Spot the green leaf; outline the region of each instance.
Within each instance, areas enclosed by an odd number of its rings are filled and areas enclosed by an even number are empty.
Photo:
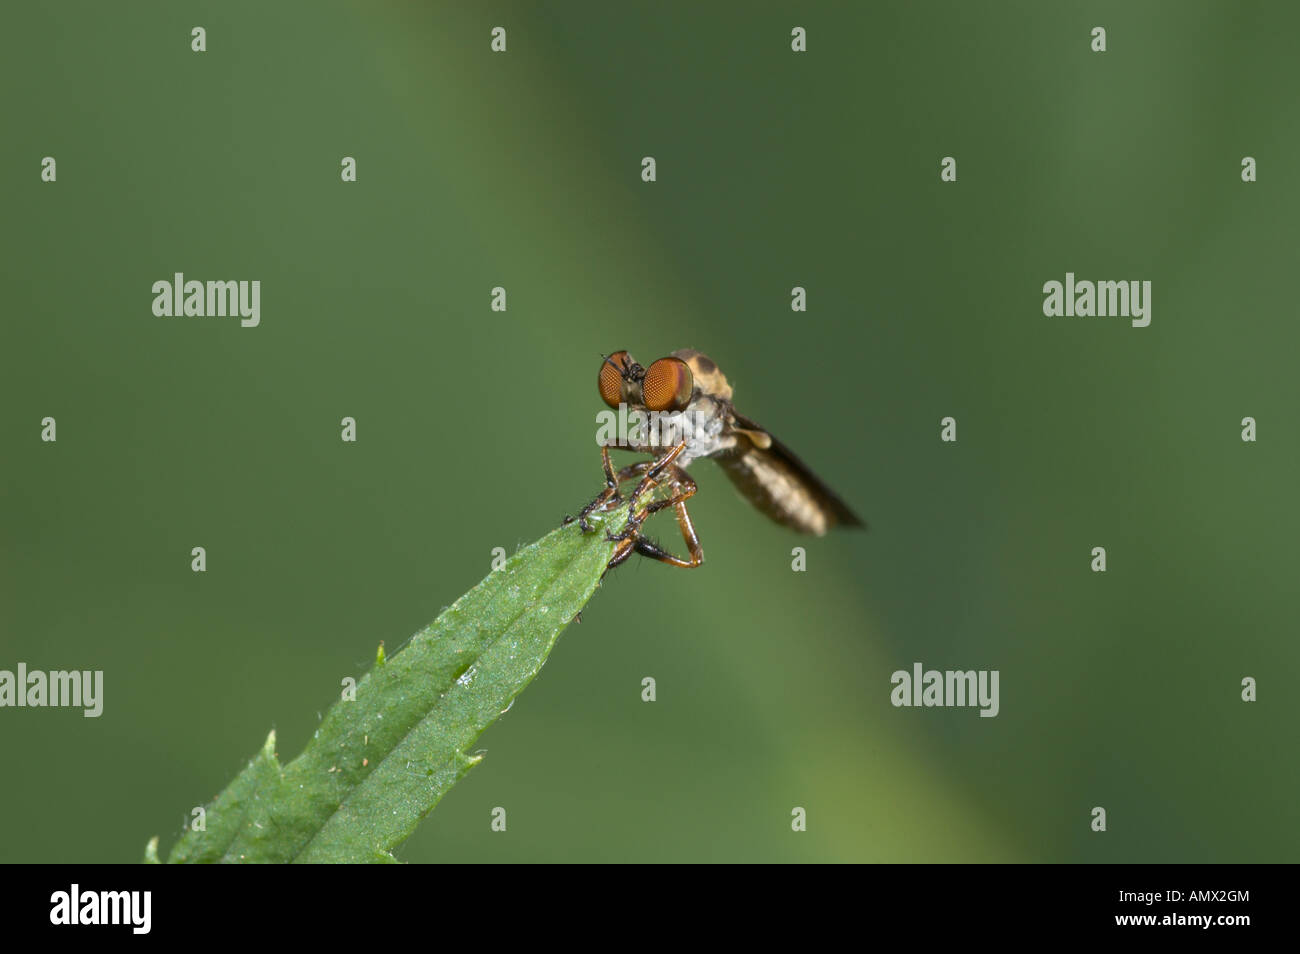
[[[282,767],[276,757],[274,732],[238,777],[206,807],[204,831],[187,830],[169,855],[169,862],[391,862],[391,850],[405,839],[454,784],[480,760],[469,748],[540,670],[560,634],[591,597],[613,552],[603,529],[623,527],[627,508],[592,520],[599,532],[583,534],[575,523],[557,530],[518,552],[387,659],[381,642],[374,668],[357,683],[355,700],[335,702],[301,755]],[[156,857],[156,838],[145,857]]]

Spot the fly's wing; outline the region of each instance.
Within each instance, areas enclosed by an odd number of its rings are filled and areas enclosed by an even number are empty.
[[[833,526],[865,527],[864,522],[787,447],[754,422],[733,412],[735,423],[749,433],[740,437],[737,451],[714,457],[743,496],[774,521],[803,533],[823,535]]]

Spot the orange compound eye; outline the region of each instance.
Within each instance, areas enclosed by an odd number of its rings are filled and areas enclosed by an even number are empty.
[[[631,363],[627,351],[619,351],[608,356],[602,363],[598,378],[598,391],[603,401],[612,408],[617,408],[622,400],[623,388],[623,377],[624,369]]]
[[[651,411],[680,411],[689,404],[693,388],[693,375],[688,365],[680,359],[670,357],[657,360],[646,370],[642,385],[644,406]]]

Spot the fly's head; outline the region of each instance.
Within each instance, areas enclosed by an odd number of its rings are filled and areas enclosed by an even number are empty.
[[[638,420],[629,424],[627,446],[632,450],[659,454],[681,443],[686,444],[675,463],[683,468],[693,460],[725,452],[735,446],[736,439],[732,432],[731,387],[714,362],[698,351],[682,349],[643,368],[625,351],[616,352],[603,359],[598,378],[598,388],[601,398],[613,409],[625,404],[631,412],[639,412]]]

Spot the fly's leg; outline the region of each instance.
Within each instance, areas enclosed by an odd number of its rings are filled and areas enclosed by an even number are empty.
[[[635,549],[636,539],[620,540],[615,549],[614,553],[609,561],[605,570],[602,574],[602,578],[611,570],[626,561]]]
[[[578,519],[579,525],[583,533],[590,533],[594,529],[590,524],[587,518],[595,510],[601,507],[611,499],[617,496],[619,483],[619,475],[614,472],[608,446],[601,445],[602,466],[606,482],[606,487],[601,493],[580,511]],[[572,522],[574,518],[566,516],[562,522],[562,526]]]
[[[685,448],[685,442],[676,445],[647,468],[641,480],[630,496],[629,526],[634,521],[637,510],[637,501],[650,487],[658,484],[658,479],[665,470],[672,467],[675,474],[685,476],[685,472],[672,464]],[[694,493],[694,482],[688,476],[692,489],[690,493]]]
[[[633,508],[637,498],[648,486],[657,483],[654,479],[685,448],[683,443],[657,460],[639,462],[624,468],[615,473],[607,445],[601,445],[602,464],[606,485],[604,490],[580,511],[577,521],[584,534],[594,530],[587,518],[596,510],[605,509],[610,501],[621,502],[619,488],[623,483],[638,477],[642,478],[632,495]],[[562,522],[562,526],[574,522],[574,517],[566,516]]]
[[[624,483],[634,478],[642,477],[656,462],[652,460],[650,461],[641,461],[623,468],[618,473],[617,478],[620,484]]]
[[[645,538],[638,535],[634,542],[634,549],[639,554],[681,568],[697,568],[703,563],[702,548],[684,503],[679,501],[673,506],[691,559],[685,560],[664,550]]]
[[[651,502],[638,510],[634,502],[631,508],[628,520],[622,532],[611,536],[612,540],[637,537],[641,526],[647,518],[669,507],[677,508],[697,492],[697,486],[695,482],[684,469],[669,464],[668,480],[663,482],[667,484],[669,491],[668,498]],[[643,486],[651,475],[647,474],[642,482]],[[658,485],[662,481],[655,480],[654,485]],[[639,486],[638,491],[643,489]]]
[[[679,443],[655,460],[639,462],[615,472],[607,446],[601,445],[602,465],[606,486],[599,495],[580,511],[578,522],[584,534],[595,530],[587,518],[597,509],[608,509],[610,501],[623,502],[619,490],[623,483],[640,478],[628,499],[629,515],[623,530],[616,534],[606,532],[606,539],[617,544],[604,572],[622,564],[634,553],[681,568],[696,568],[703,563],[702,549],[684,502],[697,492],[696,482],[675,461],[685,448],[685,443]],[[665,550],[641,534],[640,529],[646,519],[669,507],[673,507],[690,559],[684,559]],[[670,492],[666,499],[654,501],[638,509],[638,502],[650,489],[666,484]],[[574,518],[566,517],[562,524],[572,523]]]
[[[624,531],[609,539],[617,540],[618,544],[605,572],[625,561],[633,552],[681,568],[696,568],[703,563],[702,549],[685,503],[698,490],[694,480],[682,469],[672,465],[671,476],[672,493],[668,499],[653,502],[638,512],[633,510]],[[690,555],[689,560],[675,556],[640,534],[640,527],[646,518],[670,506],[674,509],[679,526]]]

